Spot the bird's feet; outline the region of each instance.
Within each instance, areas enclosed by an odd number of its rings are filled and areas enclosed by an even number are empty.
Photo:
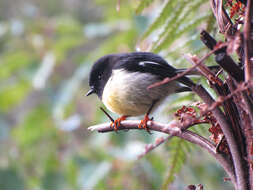
[[[138,124],[138,128],[142,128],[146,130],[147,132],[151,134],[151,133],[147,125],[148,120],[149,121],[152,121],[153,120],[153,116],[152,118],[149,118],[148,114],[145,114],[143,121],[142,119],[139,125]]]
[[[119,126],[121,125],[121,121],[122,121],[126,120],[127,116],[124,115],[119,118],[115,120],[114,119],[114,123],[113,121],[110,125],[113,129],[114,128],[115,131],[117,131]]]

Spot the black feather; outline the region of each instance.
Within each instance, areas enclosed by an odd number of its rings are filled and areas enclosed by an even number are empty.
[[[139,72],[150,73],[160,78],[161,80],[167,77],[171,78],[177,75],[177,69],[176,69],[167,63],[163,58],[158,55],[148,52],[132,52],[134,53],[119,54],[118,56],[117,62],[113,68],[114,69],[118,69],[123,68],[129,71],[134,72]],[[194,84],[190,79],[184,76],[177,79],[177,80],[189,87],[192,87]]]

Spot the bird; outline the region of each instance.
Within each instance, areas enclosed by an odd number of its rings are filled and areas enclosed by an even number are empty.
[[[122,121],[129,117],[145,115],[143,121],[142,119],[138,127],[146,129],[149,133],[147,122],[153,119],[148,116],[168,95],[175,93],[191,91],[195,84],[192,80],[185,76],[183,76],[177,79],[164,84],[162,84],[152,88],[148,88],[154,84],[162,81],[166,78],[171,78],[184,71],[186,69],[177,69],[172,66],[164,59],[160,56],[151,52],[132,52],[128,53],[118,53],[105,55],[97,60],[92,66],[89,77],[89,85],[90,89],[85,96],[95,94],[100,98],[107,109],[114,113],[115,113],[121,116],[110,124],[116,131]]]

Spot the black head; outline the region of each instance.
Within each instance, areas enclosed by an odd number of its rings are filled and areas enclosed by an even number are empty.
[[[91,70],[89,77],[89,83],[90,89],[86,95],[88,96],[94,93],[98,95],[99,98],[102,98],[102,95],[104,87],[111,75],[112,71],[112,69],[116,61],[117,57],[117,55],[113,54],[109,55],[107,55],[102,57],[95,62]]]

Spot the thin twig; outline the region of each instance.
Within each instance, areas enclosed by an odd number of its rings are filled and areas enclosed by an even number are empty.
[[[210,105],[205,108],[207,109],[201,110],[201,115],[195,118],[189,117],[185,119],[185,122],[180,124],[179,127],[182,131],[186,129],[191,125],[195,125],[198,124],[203,123],[205,122],[201,122],[201,118],[207,114],[209,112],[211,112],[222,104],[229,99],[238,94],[248,89],[248,85],[245,83],[243,83],[239,85],[238,88],[231,93],[226,96],[219,96],[216,101],[215,101]]]
[[[208,110],[208,112],[213,110],[218,106],[219,106],[227,100],[233,97],[233,96],[246,90],[249,88],[249,85],[248,85],[244,83],[243,83],[239,85],[238,84],[238,88],[226,96],[225,97],[223,96],[219,96],[215,102],[214,102],[209,106],[207,112]]]
[[[176,76],[169,78],[167,77],[163,80],[159,82],[157,82],[149,86],[148,85],[148,89],[150,89],[156,87],[157,87],[166,83],[168,83],[172,81],[176,80],[186,75],[195,69],[200,65],[209,57],[214,53],[219,50],[219,49],[224,47],[225,46],[220,46],[222,47],[215,48],[209,52],[204,56],[200,59],[199,60],[195,65],[189,68],[183,72],[176,75]]]
[[[148,153],[150,152],[159,146],[173,137],[173,135],[169,135],[165,137],[160,137],[157,139],[156,140],[154,144],[147,144],[145,147],[145,151],[139,155],[138,154],[138,159],[140,159]]]
[[[200,64],[198,68],[197,68],[202,75],[206,77],[208,80],[214,84],[219,84],[217,85],[222,86],[223,82],[218,78],[218,74],[217,77],[207,66],[202,63],[203,64]],[[185,56],[185,57],[188,61],[194,65],[198,64],[199,62],[199,58],[195,55],[188,54],[186,55]]]

